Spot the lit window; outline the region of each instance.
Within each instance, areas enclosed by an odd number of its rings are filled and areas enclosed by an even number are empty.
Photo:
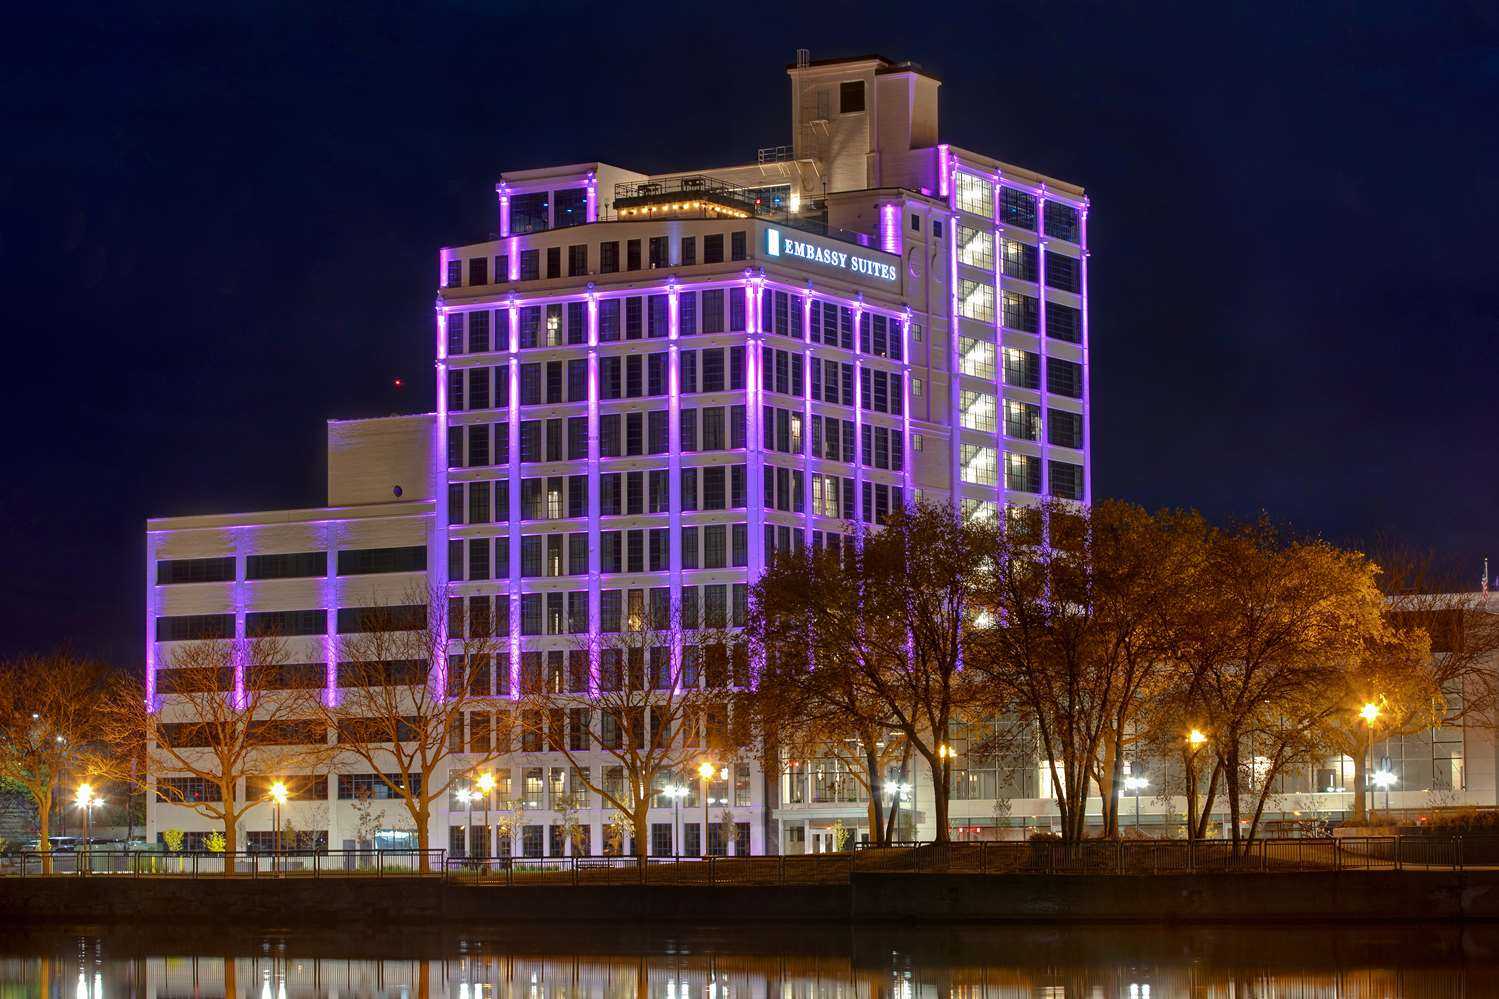
[[[958,287],[959,312],[962,317],[992,324],[994,317],[994,289],[991,283],[960,279]]]
[[[961,424],[966,429],[992,433],[996,427],[996,399],[994,395],[986,392],[963,390],[961,394]]]
[[[993,218],[993,185],[988,181],[975,175],[959,171],[956,175],[956,204],[959,209],[987,218]]]
[[[958,255],[961,263],[988,271],[994,270],[994,240],[991,233],[959,224],[956,229]]]
[[[994,343],[967,337],[960,337],[960,369],[963,374],[990,380],[994,380],[996,355]]]
[[[961,476],[964,482],[993,486],[997,484],[997,453],[994,447],[963,443],[960,452]]]

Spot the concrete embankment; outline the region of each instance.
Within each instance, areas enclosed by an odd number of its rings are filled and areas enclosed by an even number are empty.
[[[436,878],[208,879],[98,876],[0,879],[0,921],[162,922],[233,921],[270,927],[322,924],[479,923],[493,921],[561,922],[603,919],[648,922],[1024,922],[1326,922],[1499,920],[1499,871],[1346,871],[1342,872],[1238,875],[1016,875],[854,874],[851,883],[810,886],[571,885],[484,885]]]

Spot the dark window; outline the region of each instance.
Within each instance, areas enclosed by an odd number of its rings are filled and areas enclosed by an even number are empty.
[[[318,577],[328,575],[327,552],[301,552],[258,555],[248,556],[246,560],[246,580]]]
[[[720,263],[724,261],[724,242],[722,234],[704,235],[703,260],[704,264]]]
[[[251,612],[246,615],[246,635],[250,637],[322,635],[326,633],[326,611],[319,609],[281,611]]]
[[[235,622],[233,614],[205,614],[161,617],[156,618],[155,633],[156,641],[174,641],[227,639],[234,638]]]
[[[514,235],[546,230],[549,226],[549,195],[546,191],[531,194],[512,196],[510,200],[510,233]]]
[[[600,273],[605,274],[619,272],[619,243],[614,241],[600,243]]]
[[[1058,461],[1049,461],[1050,481],[1050,492],[1052,496],[1065,499],[1080,500],[1084,498],[1083,467],[1075,464]]]
[[[1048,424],[1048,440],[1050,444],[1077,449],[1083,447],[1083,417],[1079,414],[1061,410],[1049,409],[1047,418]]]
[[[427,551],[424,545],[385,548],[346,550],[338,552],[337,567],[339,576],[401,572],[416,572],[425,571],[427,567]]]
[[[343,634],[394,631],[416,631],[425,629],[427,625],[427,608],[423,605],[394,605],[396,606],[340,608],[337,613],[337,632]]]
[[[641,239],[627,240],[627,248],[626,271],[632,271],[640,270],[642,262],[641,251]]]
[[[1037,229],[1036,198],[1031,194],[1008,187],[1001,187],[1001,218],[1004,223],[1018,226],[1022,228],[1033,230]]]
[[[554,200],[555,228],[560,228],[583,224],[587,222],[586,189],[579,187],[554,192],[553,196]]]
[[[731,260],[736,261],[741,261],[747,259],[747,235],[745,231],[740,230],[731,233]],[[735,327],[736,330],[741,327]]]
[[[521,251],[519,280],[530,281],[539,279],[540,273],[539,251],[534,248]]]
[[[696,237],[690,236],[684,236],[681,241],[681,264],[685,266],[695,265],[697,261],[696,244]]]
[[[1082,394],[1082,369],[1079,364],[1055,358],[1048,358],[1046,367],[1047,371],[1047,391],[1079,399]]]
[[[648,260],[650,268],[663,268],[669,266],[669,242],[668,237],[663,236],[659,237],[650,237],[648,251]]]
[[[568,276],[583,276],[587,274],[588,268],[588,248],[586,244],[572,245],[568,247]]]
[[[445,287],[461,287],[462,279],[463,261],[460,259],[448,260]]]
[[[231,581],[235,579],[235,558],[231,556],[207,558],[168,560],[158,560],[157,565],[157,583],[161,585],[186,583]]]
[[[1073,343],[1081,342],[1082,333],[1081,326],[1081,314],[1078,309],[1055,302],[1048,302],[1046,312],[1046,335],[1051,338]]]
[[[839,108],[841,114],[861,113],[865,111],[865,82],[861,80],[842,82],[839,86]]]
[[[472,258],[468,261],[468,285],[483,285],[488,283],[488,257]]]
[[[1050,237],[1056,237],[1071,242],[1077,242],[1079,235],[1079,218],[1077,209],[1069,205],[1053,200],[1049,200],[1044,203],[1044,212],[1045,234]]]
[[[548,279],[556,278],[562,276],[561,257],[561,247],[555,246],[546,248],[546,275]]]

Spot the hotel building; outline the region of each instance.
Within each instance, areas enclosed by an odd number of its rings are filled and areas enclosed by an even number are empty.
[[[877,57],[813,61],[802,56],[789,68],[792,138],[741,165],[652,175],[597,162],[502,173],[488,240],[443,248],[435,262],[435,413],[328,423],[328,506],[314,509],[151,519],[147,525],[147,661],[150,693],[166,721],[178,713],[171,665],[186,640],[283,635],[291,662],[279,669],[280,685],[340,696],[340,649],[370,607],[406,606],[441,592],[455,630],[479,625],[501,636],[487,688],[500,712],[531,676],[597,689],[599,656],[579,654],[640,621],[678,615],[682,629],[734,629],[745,622],[747,588],[777,550],[844,545],[905,500],[956,501],[977,517],[1051,496],[1090,503],[1087,203],[1082,188],[940,141],[937,80],[916,66]],[[862,787],[833,760],[789,760],[777,775],[739,757],[673,810],[668,802],[650,821],[653,851],[788,852],[829,849],[843,832],[867,831]],[[610,815],[559,753],[518,747],[495,766],[499,797],[525,808],[511,842],[489,844],[524,856],[560,853],[565,812],[598,852]],[[1456,725],[1374,750],[1399,776],[1394,805],[1493,803],[1495,751],[1492,738]],[[348,767],[304,787],[286,809],[294,828],[334,847],[414,843],[405,814],[376,776]],[[956,732],[955,835],[989,837],[1049,823],[1055,814],[1042,764],[968,759],[969,732]],[[1347,805],[1352,761],[1337,760],[1287,779],[1285,812],[1336,813]],[[903,798],[908,835],[930,837],[930,790],[918,768],[888,791]],[[151,798],[148,835],[181,828],[195,845],[214,826],[183,805]],[[431,845],[467,850],[467,820],[450,798],[432,819]],[[1181,807],[1142,789],[1122,811],[1155,822]],[[272,813],[261,807],[246,820],[241,843],[268,844]],[[1170,785],[1169,761],[1133,766],[1156,790]],[[211,793],[177,774],[177,794]],[[701,792],[717,810],[703,832]],[[732,836],[717,816],[732,812]]]
[[[370,607],[408,606],[439,593],[455,633],[475,627],[501,636],[485,688],[499,713],[532,678],[596,691],[601,657],[585,652],[643,620],[679,619],[670,655],[680,665],[684,633],[743,625],[749,586],[776,551],[845,545],[906,500],[954,501],[976,517],[1054,497],[1090,503],[1087,203],[1082,188],[940,141],[937,80],[916,66],[873,56],[812,62],[802,54],[790,68],[791,144],[762,149],[744,165],[650,175],[598,162],[502,173],[489,240],[443,248],[435,262],[435,413],[328,424],[328,507],[307,510],[151,519],[147,526],[147,660],[151,697],[172,718],[174,657],[188,639],[283,635],[292,662],[280,670],[283,685],[340,696],[340,649]],[[663,801],[650,820],[652,852],[799,852],[830,849],[846,833],[867,833],[863,788],[833,760],[796,760],[767,775],[753,758],[736,758],[704,785],[689,777],[682,809]],[[596,853],[611,815],[560,753],[520,745],[495,765],[499,798],[525,810],[509,840],[486,848],[539,857],[568,850],[563,822],[581,822]],[[969,759],[980,733],[952,733],[958,755],[951,820],[958,838],[1018,835],[1055,817],[1042,763]],[[1494,740],[1455,725],[1374,749],[1398,780],[1393,805],[1493,804]],[[295,828],[335,847],[413,845],[410,825],[377,776],[345,766],[287,806]],[[1350,798],[1352,762],[1342,758],[1287,778],[1273,819],[1341,812]],[[1140,761],[1123,821],[1161,822],[1182,807],[1154,796],[1172,783],[1170,761]],[[931,837],[931,789],[918,768],[886,790],[902,799],[906,836]],[[459,853],[475,845],[465,807],[449,797],[433,816],[430,843]],[[148,835],[178,827],[196,844],[213,825],[182,805],[151,798]],[[270,809],[247,818],[242,843],[269,843]],[[717,810],[704,833],[702,793]],[[205,793],[177,774],[178,793]]]

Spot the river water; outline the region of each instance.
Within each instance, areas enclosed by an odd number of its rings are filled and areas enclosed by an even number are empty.
[[[694,927],[596,923],[370,929],[248,930],[228,920],[223,926],[0,927],[0,999],[14,996],[287,999],[302,997],[455,997],[459,999],[1126,999],[1289,997],[1499,997],[1499,925],[1455,926],[1425,924],[1367,927],[1156,926],[1022,927],[929,926],[859,928],[806,925]]]

